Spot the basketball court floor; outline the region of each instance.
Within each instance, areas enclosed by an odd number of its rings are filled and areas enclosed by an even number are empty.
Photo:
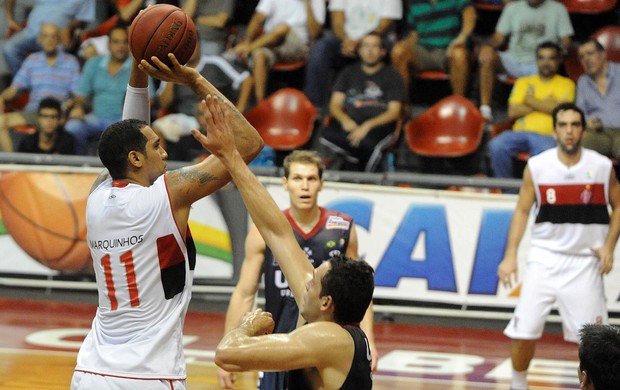
[[[418,389],[432,390],[508,389],[510,376],[509,341],[502,335],[500,327],[486,329],[459,326],[444,320],[441,325],[407,323],[377,322],[374,330],[380,355],[379,368],[374,377],[374,390],[413,390]],[[9,297],[0,299],[0,389],[68,389],[79,346],[89,328],[96,309],[96,304]],[[215,312],[196,311],[190,308],[186,321],[185,333],[186,337],[185,352],[188,365],[188,389],[218,389],[216,367],[213,362],[215,348],[223,333],[224,315],[221,311]],[[553,332],[545,335],[537,346],[536,357],[532,364],[530,374],[530,390],[577,389],[577,347],[563,341],[560,334]],[[254,389],[256,373],[244,373],[239,376],[237,389]]]

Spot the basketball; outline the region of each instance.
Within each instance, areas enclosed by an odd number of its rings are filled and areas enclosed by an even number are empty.
[[[135,18],[130,27],[128,37],[131,51],[135,59],[139,61],[143,59],[149,61],[154,55],[167,65],[172,66],[171,62],[168,58],[168,53],[173,53],[181,64],[185,64],[190,58],[195,48],[197,41],[196,30],[192,19],[179,8],[168,4],[159,4],[148,7]]]
[[[97,175],[86,174],[18,172],[5,173],[0,176],[0,209],[6,229],[17,244],[31,257],[51,269],[62,271],[92,271],[89,248],[86,243],[86,225],[85,218],[86,204],[90,188]]]

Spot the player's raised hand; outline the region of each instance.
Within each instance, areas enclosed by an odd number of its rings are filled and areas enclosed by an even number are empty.
[[[172,64],[171,68],[155,56],[151,57],[151,63],[145,60],[141,60],[138,68],[153,77],[168,82],[173,82],[190,86],[197,79],[201,77],[200,73],[195,69],[179,63],[174,54],[170,53],[169,52],[168,57]]]
[[[206,134],[203,133],[196,129],[192,129],[192,134],[196,140],[200,142],[204,147],[219,158],[223,158],[230,157],[235,150],[234,134],[229,125],[229,109],[225,102],[214,96],[208,94],[201,103],[203,107],[204,122],[206,123]]]

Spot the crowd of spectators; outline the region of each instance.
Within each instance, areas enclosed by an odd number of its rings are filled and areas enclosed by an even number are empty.
[[[618,65],[608,60],[603,46],[593,38],[574,43],[575,29],[565,5],[554,0],[517,0],[504,2],[489,36],[476,35],[476,25],[490,20],[481,18],[473,0],[285,0],[185,0],[171,1],[119,0],[106,2],[37,0],[24,1],[3,0],[6,36],[2,45],[5,81],[0,97],[0,150],[16,152],[21,138],[12,129],[30,125],[42,133],[41,104],[51,98],[61,104],[57,127],[72,137],[71,148],[40,147],[39,152],[93,154],[100,134],[110,124],[119,120],[131,63],[127,34],[129,24],[142,8],[159,2],[179,6],[195,20],[200,43],[189,63],[215,84],[242,112],[250,109],[271,94],[269,81],[271,70],[276,64],[304,63],[303,91],[321,115],[311,147],[321,150],[319,140],[328,140],[361,159],[360,168],[379,139],[415,116],[410,101],[426,92],[416,88],[415,78],[421,71],[445,72],[451,88],[448,94],[462,95],[474,101],[489,125],[498,121],[498,111],[505,109],[505,115],[512,123],[512,131],[503,132],[480,147],[490,164],[481,165],[481,173],[499,177],[514,177],[513,158],[521,151],[534,155],[555,145],[549,113],[558,103],[573,101],[587,114],[588,133],[583,145],[615,159],[620,159],[620,118],[618,114]],[[157,92],[152,102],[155,128],[177,160],[192,160],[202,154],[189,135],[189,129],[200,126],[196,99],[189,89],[152,80],[151,88]],[[584,72],[578,80],[564,77],[563,58],[575,47]],[[509,97],[498,97],[493,88],[500,73],[512,78],[514,85]],[[30,4],[30,12],[20,18],[17,11],[21,3]],[[372,43],[361,44],[370,35]]]

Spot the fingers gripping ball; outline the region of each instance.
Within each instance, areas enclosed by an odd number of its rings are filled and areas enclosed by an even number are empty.
[[[129,41],[131,52],[137,61],[144,59],[149,60],[153,55],[169,66],[173,66],[168,57],[168,53],[173,53],[180,64],[185,64],[190,58],[195,48],[197,41],[196,29],[192,19],[179,8],[168,4],[158,4],[147,8],[138,15],[131,24],[129,31]]]
[[[97,175],[38,173],[6,173],[0,176],[0,209],[6,229],[17,244],[32,258],[52,269],[63,271],[92,271],[89,248],[86,243],[85,209],[90,187]]]

